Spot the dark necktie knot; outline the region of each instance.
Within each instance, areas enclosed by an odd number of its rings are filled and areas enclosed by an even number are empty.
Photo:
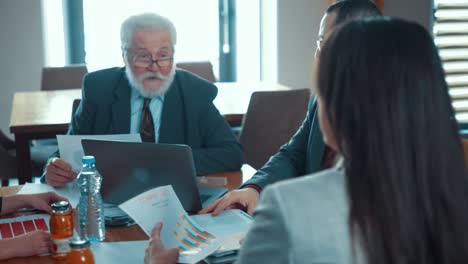
[[[155,142],[155,138],[154,123],[152,115],[149,106],[151,99],[149,98],[144,98],[144,100],[142,110],[140,123],[140,127],[139,131],[143,142]]]
[[[151,98],[144,98],[143,109],[148,108],[149,108],[149,105],[151,101]]]

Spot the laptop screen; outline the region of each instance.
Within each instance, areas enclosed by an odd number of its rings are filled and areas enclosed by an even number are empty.
[[[105,203],[119,204],[143,192],[156,187],[166,185],[172,185],[185,210],[189,212],[198,212],[201,208],[200,198],[195,179],[196,175],[191,148],[187,145],[129,142],[83,139],[82,144],[85,154],[95,156],[97,169],[103,177],[101,192]]]

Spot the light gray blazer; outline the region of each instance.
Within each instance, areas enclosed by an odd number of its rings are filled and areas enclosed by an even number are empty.
[[[243,264],[248,263],[353,263],[348,224],[349,207],[345,186],[345,177],[342,169],[333,168],[318,173],[273,184],[267,187],[262,193],[259,206],[254,213],[254,221],[247,235],[240,252],[239,262]]]

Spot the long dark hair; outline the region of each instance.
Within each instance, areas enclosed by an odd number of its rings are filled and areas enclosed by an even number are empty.
[[[344,157],[344,168],[347,181],[346,186],[350,203],[349,223],[352,241],[362,249],[369,263],[468,263],[468,183],[461,141],[438,52],[431,37],[424,28],[416,24],[396,19],[378,18],[351,22],[338,27],[326,39],[319,58],[318,77],[318,92],[336,139],[339,151]]]
[[[382,16],[381,12],[372,1],[366,0],[342,0],[336,2],[328,7],[325,11],[325,13],[335,13],[336,17],[334,23],[336,25],[340,24],[347,21],[354,19],[377,16]]]

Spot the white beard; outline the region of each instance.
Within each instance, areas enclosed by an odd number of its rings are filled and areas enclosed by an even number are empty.
[[[164,95],[170,87],[174,79],[176,72],[176,68],[174,63],[168,76],[164,76],[159,72],[153,73],[155,72],[148,72],[136,77],[131,70],[127,63],[125,69],[126,75],[129,81],[130,85],[140,93],[142,97],[149,98],[155,98]],[[163,81],[160,88],[155,90],[149,90],[145,89],[143,85],[143,81],[147,78],[151,78],[151,77],[159,79]]]

